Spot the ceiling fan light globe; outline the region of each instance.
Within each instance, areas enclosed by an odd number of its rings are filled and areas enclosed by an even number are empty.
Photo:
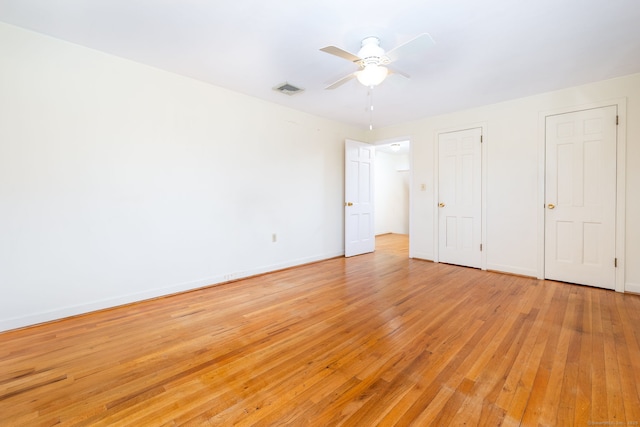
[[[388,73],[388,69],[386,67],[375,65],[366,65],[362,70],[356,73],[356,76],[359,82],[365,86],[370,87],[376,86],[383,82],[386,77]]]

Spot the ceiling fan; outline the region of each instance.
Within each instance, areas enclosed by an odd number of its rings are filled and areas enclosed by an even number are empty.
[[[396,47],[385,53],[384,49],[380,45],[380,38],[373,36],[368,37],[362,40],[360,49],[357,54],[353,54],[338,47],[334,46],[329,46],[319,49],[322,51],[334,55],[352,62],[358,65],[360,69],[343,77],[326,87],[325,89],[334,89],[340,86],[354,78],[357,78],[359,82],[368,87],[374,87],[381,83],[389,73],[394,73],[409,78],[410,76],[405,73],[388,66],[391,63],[403,56],[408,55],[415,54],[436,44],[428,33],[423,33],[409,41]]]

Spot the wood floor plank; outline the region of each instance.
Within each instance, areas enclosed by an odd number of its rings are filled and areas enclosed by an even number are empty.
[[[556,422],[557,425],[573,426],[575,421],[575,412],[577,396],[578,378],[580,370],[580,351],[582,339],[582,335],[580,322],[584,308],[584,302],[578,288],[573,288],[569,295],[569,302],[567,312],[563,326],[563,331],[566,335],[562,339],[567,343],[566,352],[566,363],[558,368],[563,370],[562,379],[562,385],[559,391],[559,404]]]
[[[640,358],[631,356],[640,354],[640,349],[638,345],[638,336],[634,336],[631,328],[627,322],[630,317],[636,316],[636,322],[640,321],[638,314],[640,311],[640,306],[635,308],[626,306],[623,302],[623,298],[616,296],[615,301],[615,319],[614,324],[620,325],[622,328],[615,328],[613,332],[620,366],[620,377],[622,384],[622,393],[625,411],[625,418],[628,420],[640,420]],[[623,371],[629,373],[629,375],[622,375]],[[633,309],[633,314],[628,311]]]
[[[606,331],[603,335],[604,339],[605,359],[605,364],[606,374],[605,378],[607,390],[607,404],[608,410],[606,420],[610,420],[616,424],[625,419],[625,405],[622,396],[622,379],[620,375],[620,366],[618,360],[618,350],[615,344],[615,330],[613,316],[616,311],[614,300],[615,294],[611,293],[607,293],[602,295],[607,301],[606,307],[603,311],[603,327]]]
[[[243,280],[0,334],[0,426],[174,426],[227,425],[250,426],[490,425],[519,426],[556,425],[637,425],[640,420],[640,297],[605,290],[489,272],[408,258],[407,236],[387,235],[378,237],[376,252],[350,258],[337,258]]]
[[[575,355],[578,361],[578,374],[575,392],[574,421],[573,425],[580,426],[587,424],[591,421],[591,406],[592,370],[594,367],[592,356],[593,340],[593,300],[588,297],[588,292],[580,292],[583,301],[581,304],[583,307],[582,318],[578,320],[577,330],[580,334],[580,347],[579,354]]]
[[[591,352],[592,356],[591,379],[591,394],[590,405],[591,409],[590,413],[589,422],[608,422],[608,405],[606,377],[607,369],[604,345],[605,341],[602,317],[603,317],[603,301],[601,301],[602,294],[598,292],[593,295],[592,316],[592,347]]]

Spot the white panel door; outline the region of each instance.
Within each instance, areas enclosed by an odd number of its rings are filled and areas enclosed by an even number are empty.
[[[375,251],[374,204],[374,177],[375,149],[372,145],[356,141],[346,140],[345,147],[345,255],[346,257]]]
[[[438,168],[439,172],[438,180],[439,218],[438,254],[440,262],[480,268],[481,264],[481,178],[482,128],[476,128],[459,131],[439,134],[438,138],[439,162]]]
[[[615,288],[615,229],[616,207],[616,123],[617,107],[612,106],[546,117],[545,236],[545,278],[611,289]]]

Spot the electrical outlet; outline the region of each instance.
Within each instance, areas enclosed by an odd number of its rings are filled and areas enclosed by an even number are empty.
[[[272,241],[273,243],[277,242],[277,235],[278,234],[274,233],[272,235]]]

